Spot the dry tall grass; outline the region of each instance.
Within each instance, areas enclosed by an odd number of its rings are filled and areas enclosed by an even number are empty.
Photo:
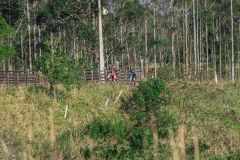
[[[96,83],[90,83],[85,85],[79,90],[75,88],[69,92],[61,86],[56,86],[56,93],[57,99],[49,99],[47,87],[42,87],[40,92],[24,87],[11,88],[8,90],[1,88],[0,95],[0,138],[1,142],[0,153],[3,159],[34,159],[38,160],[43,159],[64,159],[64,155],[63,151],[59,149],[59,145],[56,140],[61,135],[69,131],[76,131],[78,138],[73,139],[70,134],[68,141],[71,148],[70,156],[78,155],[81,148],[88,147],[92,151],[97,142],[87,136],[83,139],[78,131],[82,129],[87,124],[97,117],[116,123],[121,119],[125,118],[127,123],[128,115],[118,109],[121,104],[114,105],[114,101],[122,89],[123,91],[121,97],[131,95],[131,87],[123,85],[117,85],[113,88],[110,84]],[[239,135],[240,128],[239,124],[240,120],[240,110],[238,102],[240,95],[239,91],[240,87],[240,83],[232,84],[227,83],[219,84],[209,83],[203,84],[180,82],[169,85],[173,98],[169,106],[163,107],[170,110],[174,114],[178,125],[186,122],[186,126],[180,127],[179,132],[169,131],[169,140],[167,144],[169,150],[172,154],[171,158],[176,159],[183,159],[187,159],[190,154],[195,155],[195,159],[209,159],[214,155],[227,156],[240,154],[240,133]],[[68,105],[68,110],[67,117],[64,118],[65,106]],[[109,99],[108,108],[104,107],[107,99]],[[193,127],[198,129],[194,131],[188,131]],[[81,156],[77,159],[84,159]],[[192,153],[191,148],[195,148]],[[158,139],[160,142],[165,140]]]
[[[117,118],[113,118],[121,115],[117,111],[118,105],[113,104],[120,91],[123,90],[123,94],[120,96],[125,96],[129,94],[130,88],[124,85],[116,85],[113,87],[109,84],[90,83],[90,84],[84,86],[79,90],[76,88],[69,92],[65,90],[62,86],[57,86],[56,89],[57,99],[52,99],[47,95],[48,91],[46,87],[42,87],[40,92],[30,91],[29,88],[23,87],[12,88],[9,90],[2,88],[0,95],[0,131],[1,135],[6,137],[9,132],[15,137],[8,137],[18,139],[20,148],[22,148],[21,159],[32,159],[32,155],[34,155],[36,159],[41,159],[45,151],[41,149],[46,144],[50,142],[50,150],[57,149],[55,142],[57,136],[65,131],[80,128],[92,121],[94,117],[100,117],[104,119],[113,119],[113,121],[117,121]],[[8,143],[1,139],[0,153],[3,152],[6,157],[15,157],[16,155],[14,147],[17,146],[11,146],[7,147]],[[70,143],[73,149],[72,154],[75,152],[79,152],[80,148],[88,145],[93,146],[91,139],[80,141],[76,141],[70,138]],[[61,159],[61,153],[57,151],[51,156]],[[67,118],[64,118],[65,105],[69,106]],[[110,100],[107,109],[103,106],[107,98]]]

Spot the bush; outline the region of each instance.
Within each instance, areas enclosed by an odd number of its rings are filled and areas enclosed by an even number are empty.
[[[90,123],[85,126],[85,134],[86,134],[90,136],[95,139],[102,138],[107,138],[108,136],[112,136],[116,138],[120,141],[125,137],[126,127],[125,129],[124,123],[121,122],[117,124],[112,124],[109,120],[105,121],[101,120],[102,119],[98,119]]]
[[[130,146],[135,150],[142,150],[144,147],[144,141],[146,137],[146,132],[147,132],[145,127],[141,126],[136,126],[138,127],[133,127],[131,131],[130,136],[128,139],[130,143]]]
[[[129,113],[131,116],[143,118],[151,112],[160,110],[161,105],[164,105],[169,103],[170,97],[170,91],[164,82],[164,81],[158,78],[151,78],[144,81],[140,82],[139,86],[135,89],[132,95],[127,99],[122,99],[122,109]]]
[[[133,95],[135,100],[136,105],[140,106],[141,107],[145,107],[146,109],[151,107],[154,109],[158,109],[159,106],[164,105],[168,103],[170,98],[170,92],[165,83],[162,79],[156,78],[151,78],[146,81],[141,82],[137,89],[136,90]]]
[[[158,117],[157,125],[158,127],[158,133],[159,137],[164,138],[168,137],[168,129],[170,128],[175,129],[176,123],[176,121],[174,117],[168,112],[170,111],[164,110],[159,112],[158,112],[156,116],[157,117]]]

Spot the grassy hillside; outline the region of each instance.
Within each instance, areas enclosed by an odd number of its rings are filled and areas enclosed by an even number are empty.
[[[0,156],[3,159],[69,159],[115,159],[151,159],[171,159],[174,155],[181,158],[192,159],[199,155],[200,159],[240,159],[240,106],[240,83],[204,84],[199,84],[183,82],[177,82],[168,85],[171,91],[171,100],[170,104],[161,108],[167,110],[172,114],[176,121],[173,131],[169,129],[168,136],[159,140],[159,147],[158,152],[153,155],[151,145],[152,139],[148,131],[140,128],[137,133],[133,128],[134,122],[129,118],[129,114],[120,108],[121,104],[119,100],[114,106],[114,101],[122,89],[123,91],[121,98],[128,97],[131,93],[133,88],[125,85],[117,85],[114,87],[108,84],[98,83],[90,83],[84,86],[80,89],[74,89],[69,92],[62,87],[57,85],[56,92],[57,98],[53,100],[48,95],[48,90],[47,86],[41,87],[15,87],[8,90],[1,88],[0,97]],[[143,141],[143,148],[133,148],[131,137],[137,140],[133,143]],[[64,116],[66,105],[68,106],[68,111],[65,119]],[[108,98],[109,102],[107,108],[104,104]],[[164,122],[164,115],[161,120]]]
[[[193,139],[196,132],[199,144],[200,156],[203,159],[240,159],[240,146],[238,145],[240,141],[240,133],[239,135],[240,127],[240,105],[240,101],[239,83],[226,83],[216,84],[212,83],[200,84],[181,82],[179,82],[170,86],[173,96],[171,105],[167,107],[178,117],[178,124],[182,123],[186,124],[186,150],[188,155],[193,154]]]

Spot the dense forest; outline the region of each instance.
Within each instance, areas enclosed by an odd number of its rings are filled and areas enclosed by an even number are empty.
[[[135,66],[139,65],[140,60],[144,60],[145,70],[146,74],[149,70],[149,67],[156,61],[159,68],[168,71],[168,78],[172,79],[186,77],[193,78],[194,80],[209,79],[216,77],[220,79],[225,78],[233,80],[239,77],[240,73],[240,58],[239,54],[240,46],[240,20],[239,15],[240,5],[240,1],[236,0],[227,1],[221,0],[147,0],[103,0],[98,2],[97,0],[59,0],[55,1],[51,0],[1,0],[0,4],[1,30],[0,36],[1,44],[0,69],[4,71],[7,70],[24,70],[37,71],[46,69],[49,64],[53,66],[71,66],[73,71],[76,69],[95,69],[99,68],[99,26],[99,13],[98,4],[100,3],[102,10],[106,9],[109,14],[101,14],[102,30],[103,52],[105,67],[113,66],[117,60],[123,66],[130,65]]]

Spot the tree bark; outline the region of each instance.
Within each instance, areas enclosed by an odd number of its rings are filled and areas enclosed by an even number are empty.
[[[185,31],[185,72],[188,76],[189,72],[189,57],[188,42],[188,16],[187,7],[187,3],[185,0],[184,4],[185,2],[184,11],[184,15],[185,19],[184,17]]]
[[[196,76],[197,72],[197,39],[196,35],[197,37],[196,28],[196,21],[195,6],[195,0],[192,0],[193,4],[193,24],[194,38],[194,43],[193,41],[194,45],[194,76]]]
[[[147,24],[148,26],[147,15],[145,15],[144,27],[145,29],[144,28],[145,34],[145,73],[144,73],[146,77],[148,73],[148,35],[147,37],[148,32],[148,28]]]
[[[221,36],[221,32],[219,35],[219,78],[221,81],[222,77],[222,43],[221,38],[222,40]],[[220,20],[219,22],[219,29],[220,27]]]
[[[38,25],[38,44],[40,44],[39,47],[39,56],[41,57],[42,56],[41,45],[41,29]]]
[[[28,47],[29,51],[28,55],[29,53],[29,70],[32,71],[32,61],[31,46],[31,33],[30,18],[29,8],[29,4],[28,0],[26,0],[27,6],[27,12],[28,26],[28,45],[29,49]]]
[[[36,50],[37,46],[36,31],[37,26],[36,23],[36,18],[34,18],[33,34],[34,37],[32,38],[34,38],[33,43],[34,43],[33,47],[34,47],[33,51],[34,53],[33,52],[34,58],[35,60],[37,57],[37,51]],[[33,9],[37,8],[36,7],[36,2],[37,4],[36,0],[35,0],[33,4]]]
[[[22,70],[24,70],[24,53],[23,40],[23,35],[22,28],[20,32],[21,36],[21,60]]]
[[[175,38],[175,33],[174,29],[173,29],[172,33],[171,37],[172,45],[172,60],[173,74],[174,79],[175,77],[176,72],[175,74],[176,71],[176,61],[175,46],[174,48],[175,40],[174,42]],[[170,7],[172,13],[173,13],[172,17],[171,15],[172,28],[175,28],[174,27],[174,18],[173,20],[174,15],[174,9],[171,7]],[[173,1],[171,0],[171,2],[170,6],[171,6],[173,6],[172,5]]]
[[[231,1],[231,49],[232,47],[231,54],[232,54],[231,59],[231,78],[234,83],[234,76],[235,78],[234,72],[235,74],[234,69],[234,47],[233,32],[234,27],[233,24],[233,13],[232,2],[233,4],[232,0]]]

